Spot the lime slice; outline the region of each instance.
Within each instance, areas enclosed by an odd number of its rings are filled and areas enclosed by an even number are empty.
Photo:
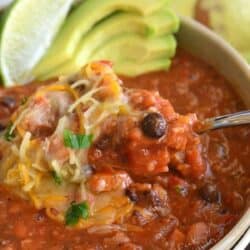
[[[10,3],[14,0],[1,0],[0,3],[0,10],[4,9],[5,8],[10,4],[12,4]]]
[[[31,71],[47,50],[60,27],[66,16],[69,10],[73,0],[41,0],[37,1],[31,0],[18,0],[8,14],[3,27],[0,44],[0,64],[3,80],[6,86],[10,86],[16,84],[26,83],[32,79]]]

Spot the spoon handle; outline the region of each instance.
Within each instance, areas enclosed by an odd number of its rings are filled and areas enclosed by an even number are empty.
[[[247,124],[250,124],[250,110],[246,110],[246,111],[239,112],[231,114],[206,119],[200,123],[198,127],[197,126],[197,131],[198,133],[202,133],[206,132],[210,130],[214,130],[222,128],[230,127]]]

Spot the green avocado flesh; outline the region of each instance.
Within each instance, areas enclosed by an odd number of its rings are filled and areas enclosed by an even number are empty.
[[[168,68],[175,53],[176,49],[176,41],[173,34],[178,31],[179,25],[179,19],[175,13],[169,8],[170,0],[142,0],[138,1],[108,0],[103,1],[97,0],[85,0],[72,12],[66,20],[64,25],[48,52],[33,71],[34,77],[43,80],[60,75],[65,75],[77,72],[85,64],[92,60],[109,60],[113,62],[115,70],[124,75],[133,76],[150,71]],[[136,65],[137,69],[133,69]]]
[[[135,13],[118,13],[100,23],[82,39],[71,60],[54,69],[46,74],[40,75],[41,78],[47,78],[59,75],[72,73],[77,71],[81,66],[85,64],[90,60],[103,59],[107,59],[117,63],[119,62],[119,55],[121,51],[123,56],[125,52],[130,59],[132,55],[142,61],[143,58],[146,58],[149,52],[158,51],[158,56],[160,57],[164,56],[169,57],[173,55],[175,51],[175,41],[174,37],[168,35],[178,30],[179,23],[175,14],[169,10],[160,10],[149,16],[144,17],[136,15]]]
[[[126,76],[125,67],[124,61],[131,61],[135,63],[142,63],[147,62],[148,66],[151,60],[155,62],[158,58],[162,59],[164,57],[168,59],[174,56],[176,48],[176,41],[173,35],[165,35],[157,37],[153,37],[145,38],[137,34],[124,33],[125,34],[117,36],[110,40],[109,42],[102,46],[93,53],[93,55],[88,58],[85,63],[88,61],[104,60],[102,59],[109,60],[114,62],[115,69],[119,67],[120,61],[122,64],[123,74]],[[83,62],[78,64],[73,60],[65,64],[44,77],[46,79],[60,75],[64,75],[78,71],[83,64]],[[128,76],[135,76],[138,74],[132,74],[129,69]],[[154,68],[153,66],[150,68]],[[131,71],[136,72],[138,71]]]
[[[165,35],[161,37],[157,37],[145,39],[138,35],[126,34],[128,35],[123,35],[115,38],[100,49],[96,51],[96,52],[91,58],[91,60],[99,60],[103,58],[113,61],[120,61],[121,59],[126,60],[126,59],[130,60],[130,59],[134,60],[138,62],[142,62],[161,57],[163,55],[169,58],[173,56],[175,52],[176,44],[174,37],[171,35]]]
[[[86,35],[87,32],[93,28],[95,24],[102,21],[102,19],[106,18],[115,12],[119,11],[134,12],[141,16],[149,15],[165,6],[170,1],[166,0],[142,0],[138,1],[132,0],[104,0],[86,0],[80,5],[70,14],[65,22],[63,29],[60,32],[46,55],[38,65],[34,71],[35,75],[41,75],[41,73],[51,71],[51,69],[60,65],[70,59],[71,59],[82,38]]]
[[[142,64],[138,64],[138,62],[131,60],[122,61],[118,64],[114,66],[114,69],[117,74],[126,76],[130,77],[134,77],[145,73],[146,71],[147,73],[151,72],[168,69],[171,63],[171,60],[167,58],[160,58],[158,59],[152,60],[143,62]]]

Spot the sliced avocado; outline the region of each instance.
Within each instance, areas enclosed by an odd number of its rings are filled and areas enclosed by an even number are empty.
[[[166,58],[160,58],[158,59],[152,60],[144,62],[140,64],[137,63],[139,62],[134,61],[130,61],[128,60],[122,61],[116,64],[114,64],[114,69],[117,74],[126,76],[133,77],[146,73],[163,70],[167,70],[171,64],[171,63],[170,59]]]
[[[180,21],[178,16],[171,10],[169,8],[165,8],[158,11],[147,17],[146,22],[147,20],[149,27],[151,24],[153,33],[153,34],[150,35],[160,35],[170,33],[174,33],[178,31],[180,25]]]
[[[53,68],[60,65],[65,62],[71,58],[81,39],[95,24],[99,22],[106,17],[115,12],[121,10],[135,12],[143,16],[148,15],[168,4],[169,0],[125,0],[85,0],[82,4],[77,7],[70,15],[66,21],[63,28],[59,33],[56,39],[46,55],[41,61],[36,68],[34,72],[40,75],[44,72],[49,72]]]
[[[97,48],[100,48],[104,45],[108,44],[111,39],[127,33],[135,33],[140,34],[146,36],[156,36],[164,34],[170,34],[174,32],[178,29],[179,25],[179,21],[176,15],[172,11],[163,9],[163,10],[158,11],[151,15],[145,17],[139,16],[135,13],[118,13],[108,18],[97,25],[90,31],[86,35],[81,41],[72,59],[65,64],[70,65],[67,70],[61,70],[61,72],[70,73],[76,69],[79,69],[83,65],[87,63],[90,57]],[[34,72],[34,75],[39,78],[39,77],[38,72]],[[50,72],[43,72],[44,75],[50,75]],[[54,74],[54,69],[49,71]],[[64,65],[63,63],[62,67],[65,68]]]
[[[156,37],[145,38],[139,35],[135,34],[125,34],[115,38],[105,45],[99,48],[89,60],[97,60],[106,59],[118,64],[121,59],[126,60],[133,60],[137,62],[143,63],[144,61],[148,61],[163,57],[170,58],[174,55],[176,47],[176,43],[175,39],[173,35],[167,35]]]
[[[82,61],[78,63],[72,60],[68,63],[66,63],[49,74],[42,77],[43,80],[59,75],[65,75],[73,73],[77,71],[85,64],[89,61],[98,60],[109,60],[113,62],[118,66],[120,61],[128,60],[138,62],[136,63],[141,63],[159,58],[165,58],[169,59],[174,55],[176,48],[176,41],[173,35],[165,35],[158,37],[154,37],[144,38],[144,37],[134,33],[125,33],[125,34],[117,36],[103,46],[96,50],[94,54],[88,56],[90,57],[85,57],[85,62]]]

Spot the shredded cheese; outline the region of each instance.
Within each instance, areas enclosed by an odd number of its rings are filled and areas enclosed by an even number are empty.
[[[20,157],[20,160],[23,161],[27,160],[26,157],[26,152],[29,146],[31,137],[31,133],[30,132],[26,132],[23,138],[22,142],[20,146],[20,151],[19,149],[20,155],[19,153]]]
[[[77,150],[77,149],[66,148],[63,143],[63,133],[66,128],[78,133],[93,134],[94,140],[99,134],[102,124],[108,117],[123,114],[132,114],[132,110],[128,103],[128,101],[121,89],[118,78],[114,74],[109,66],[99,63],[93,63],[95,64],[86,66],[80,74],[73,77],[68,77],[60,78],[58,82],[39,88],[26,104],[19,109],[12,117],[13,123],[10,133],[16,132],[16,138],[10,143],[5,141],[5,157],[0,160],[0,180],[14,189],[21,196],[31,201],[37,209],[45,208],[49,217],[59,221],[63,221],[65,212],[72,201],[76,196],[89,202],[91,208],[90,217],[88,221],[80,220],[78,227],[87,227],[98,224],[109,224],[121,219],[132,211],[133,205],[120,189],[118,193],[107,193],[103,195],[95,195],[91,193],[86,184],[88,178],[86,171],[88,164],[88,149]],[[71,103],[62,116],[57,118],[58,113],[55,116],[57,120],[53,132],[49,135],[44,137],[35,135],[26,128],[22,127],[22,121],[29,119],[26,115],[33,111],[35,101],[39,102],[42,98],[46,98],[47,93],[64,91],[70,94],[71,99]],[[62,184],[58,185],[53,178],[51,171],[55,171],[62,179]],[[71,85],[67,84],[71,78],[77,80]],[[83,86],[86,88],[77,88]]]

